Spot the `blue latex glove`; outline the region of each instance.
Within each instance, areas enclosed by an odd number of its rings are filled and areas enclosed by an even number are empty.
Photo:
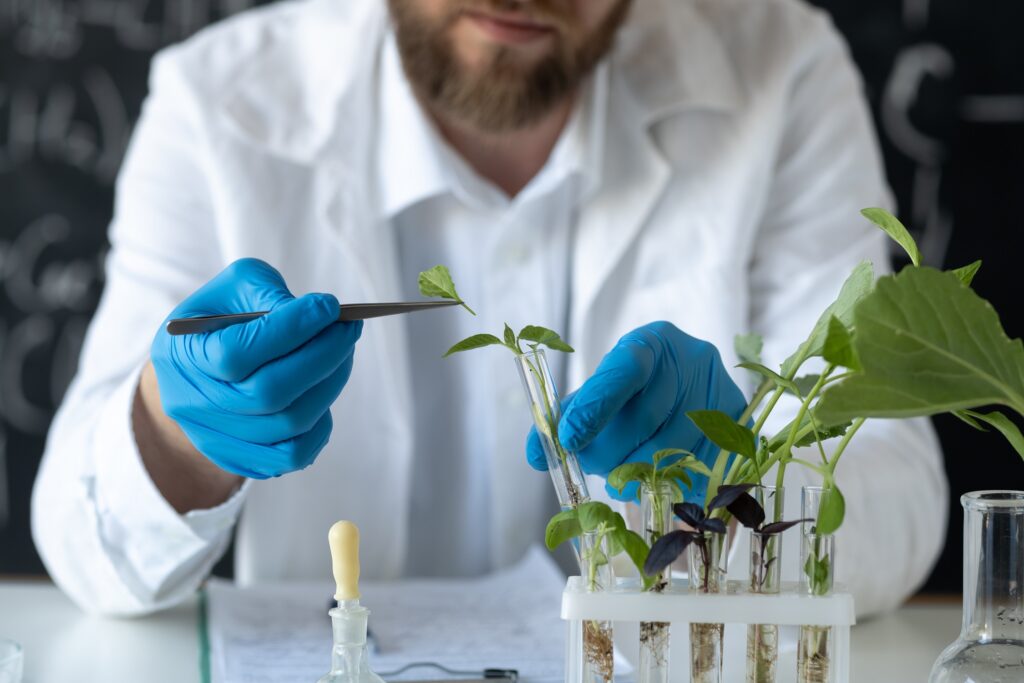
[[[351,375],[355,343],[361,335],[362,323],[338,323],[338,300],[330,294],[308,294],[296,299],[288,290],[281,275],[264,261],[244,258],[232,264],[178,306],[170,318],[264,310],[271,311],[259,319],[206,334],[170,336],[162,326],[150,349],[157,377],[164,412],[177,422],[197,449],[224,470],[260,480],[298,470],[309,466],[328,441],[332,428],[330,409]]]
[[[746,407],[745,397],[727,373],[714,344],[689,336],[668,322],[654,322],[627,333],[603,359],[592,377],[564,402],[558,434],[563,447],[577,452],[583,472],[605,476],[624,462],[651,462],[654,453],[665,448],[681,448],[692,452],[710,467],[719,451],[685,414],[691,410],[718,409],[737,419]],[[535,429],[528,435],[527,460],[537,470],[547,470],[543,449]],[[703,501],[707,485],[706,477],[693,475],[693,489],[685,492],[688,500]],[[605,485],[611,497],[622,500],[636,499],[636,484],[631,484],[621,493]]]

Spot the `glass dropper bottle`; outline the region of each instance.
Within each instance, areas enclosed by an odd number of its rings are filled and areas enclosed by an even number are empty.
[[[321,678],[318,683],[384,683],[382,678],[369,668],[367,645],[367,628],[370,611],[360,605],[358,585],[360,570],[358,550],[359,546],[359,531],[354,523],[340,520],[331,527],[328,537],[332,559],[332,567],[336,585],[337,606],[329,611],[333,629],[333,641],[330,672]]]

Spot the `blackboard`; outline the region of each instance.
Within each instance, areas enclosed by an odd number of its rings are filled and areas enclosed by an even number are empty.
[[[988,0],[968,3],[961,0],[813,0],[828,11],[846,37],[862,74],[883,147],[888,178],[898,201],[900,218],[913,230],[929,265],[949,268],[981,259],[985,262],[973,286],[1000,311],[1005,328],[1012,338],[1024,334],[1024,309],[1020,297],[1020,257],[1024,243],[1024,89],[1024,3]],[[967,491],[990,488],[1024,488],[1024,463],[998,435],[978,433],[953,417],[941,416],[935,419],[943,445],[951,494],[946,548],[925,588],[935,591],[960,592],[962,565],[962,512],[958,497]]]
[[[131,131],[146,93],[150,58],[157,49],[185,38],[211,22],[262,2],[251,0],[0,0],[0,573],[35,573],[44,571],[30,540],[28,500],[50,420],[74,372],[84,332],[101,292],[107,226],[111,216],[113,186]]]
[[[263,2],[245,0],[0,0],[0,573],[31,573],[43,571],[29,538],[29,496],[49,420],[72,375],[83,333],[102,287],[102,261],[112,198],[112,183],[145,92],[149,60],[159,47],[183,39],[211,21]],[[965,3],[960,0],[818,0],[846,36],[863,75],[902,219],[915,231],[929,264],[954,267],[981,257],[985,262],[975,287],[1001,311],[1010,336],[1021,335],[1024,319],[1017,297],[1024,185],[1024,4],[1007,0]],[[1024,489],[1024,465],[999,437],[975,433],[954,419],[938,418],[952,490],[949,542],[928,588],[957,592],[960,580],[960,512],[956,497],[966,490],[1009,485]]]

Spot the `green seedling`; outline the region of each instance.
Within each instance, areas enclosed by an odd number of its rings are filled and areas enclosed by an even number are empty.
[[[579,549],[584,566],[588,569],[587,583],[589,590],[598,589],[596,570],[618,554],[625,552],[640,572],[645,584],[654,580],[643,575],[643,566],[648,554],[648,546],[638,534],[628,529],[622,516],[602,502],[587,501],[574,508],[564,510],[553,517],[548,523],[545,534],[545,543],[551,551],[564,542],[582,538],[586,535],[593,534],[587,543],[581,543]]]
[[[558,435],[558,412],[551,397],[554,393],[536,358],[536,352],[542,347],[571,354],[575,350],[562,339],[558,333],[545,327],[530,325],[523,327],[518,334],[506,323],[501,337],[484,333],[473,335],[454,344],[443,356],[447,357],[462,352],[492,346],[503,346],[521,359],[540,387],[539,405],[534,416],[537,429],[549,440],[556,453],[566,486],[571,506],[575,507],[583,501],[584,497],[574,482],[569,470],[569,455],[561,445]],[[443,266],[436,267],[419,275],[421,293],[427,296],[440,296],[461,302],[447,268]]]
[[[993,307],[969,288],[982,263],[977,262],[945,272],[921,265],[921,253],[908,230],[890,213],[872,207],[861,213],[905,249],[912,263],[896,274],[882,277],[876,283],[869,262],[855,267],[834,302],[822,313],[807,339],[775,371],[761,364],[762,341],[755,333],[738,336],[734,344],[742,366],[755,374],[759,383],[747,408],[737,421],[718,411],[695,411],[688,414],[704,434],[721,449],[713,464],[708,491],[718,490],[718,486],[759,482],[769,469],[776,466],[776,486],[783,486],[787,466],[791,463],[811,468],[823,478],[823,493],[813,533],[822,537],[838,531],[845,516],[845,500],[834,475],[841,456],[866,419],[874,417],[896,418],[929,415],[949,411],[975,428],[996,428],[1024,458],[1024,437],[1014,422],[1000,411],[976,412],[981,406],[1002,405],[1024,417],[1024,347],[1019,339],[1008,338]],[[766,421],[783,395],[789,394],[800,401],[796,417],[774,435],[761,434]],[[831,568],[815,554],[805,569],[816,591],[831,585]],[[825,368],[816,375],[798,376],[803,364],[812,358],[821,358]],[[795,457],[794,448],[815,446],[819,457],[809,460]],[[725,521],[732,513],[720,507],[706,512]],[[836,446],[827,452],[822,443],[835,439]]]
[[[660,450],[654,453],[651,462],[634,462],[622,464],[614,469],[607,477],[607,483],[621,494],[629,484],[638,484],[636,495],[640,496],[641,486],[653,491],[659,491],[666,485],[672,490],[672,503],[683,502],[683,487],[692,487],[692,481],[688,473],[692,472],[709,477],[712,471],[687,450],[673,448]]]

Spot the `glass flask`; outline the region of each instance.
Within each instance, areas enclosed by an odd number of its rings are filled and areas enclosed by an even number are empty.
[[[667,683],[669,667],[670,624],[666,622],[640,622],[640,654],[637,678],[639,683]],[[645,542],[650,546],[671,529],[673,496],[675,489],[671,484],[662,482],[655,490],[643,483],[640,488],[641,517],[643,521],[643,534]],[[671,584],[671,567],[667,567],[659,576],[657,581],[650,590],[654,592],[662,592]]]
[[[1024,681],[1024,491],[979,491],[963,495],[960,500],[964,510],[963,572],[963,616],[961,636],[943,651],[932,667],[929,683],[1005,683]]]
[[[782,539],[780,534],[762,534],[752,528],[749,532],[750,561],[749,574],[749,592],[759,594],[778,594],[781,589]],[[747,683],[775,683],[778,654],[778,626],[773,624],[750,624],[747,628]],[[754,497],[766,512],[765,524],[780,521],[784,505],[784,487],[758,486],[753,491]]]
[[[835,537],[831,535],[818,535],[815,525],[815,521],[802,523],[800,587],[802,592],[814,596],[826,596],[832,593],[835,571]],[[834,669],[831,664],[833,629],[827,626],[808,625],[799,627],[797,658],[797,683],[828,683],[833,680]],[[818,486],[805,486],[802,490],[802,517],[817,520],[823,489]]]
[[[687,547],[689,573],[688,578],[690,592],[709,594],[724,592],[726,586],[727,554],[726,534],[704,533],[701,540],[696,540]],[[694,623],[690,625],[691,667],[691,683],[721,683],[723,653],[722,644],[724,624]]]
[[[367,627],[370,611],[359,605],[359,600],[347,600],[339,602],[339,606],[328,611],[332,620],[333,642],[330,672],[321,678],[318,683],[383,683],[383,679],[370,669],[366,644],[367,640]]]
[[[588,621],[582,622],[583,683],[612,683],[614,671],[614,655],[612,621]],[[581,557],[584,582],[588,592],[600,592],[610,589],[615,581],[607,550],[607,541],[593,532],[583,534],[581,542]]]
[[[559,397],[543,350],[539,349],[515,356],[515,361],[527,395],[535,425],[545,453],[549,472],[562,509],[574,508],[589,499],[587,488],[576,454],[563,448],[558,437],[558,425],[561,418],[561,407]]]

